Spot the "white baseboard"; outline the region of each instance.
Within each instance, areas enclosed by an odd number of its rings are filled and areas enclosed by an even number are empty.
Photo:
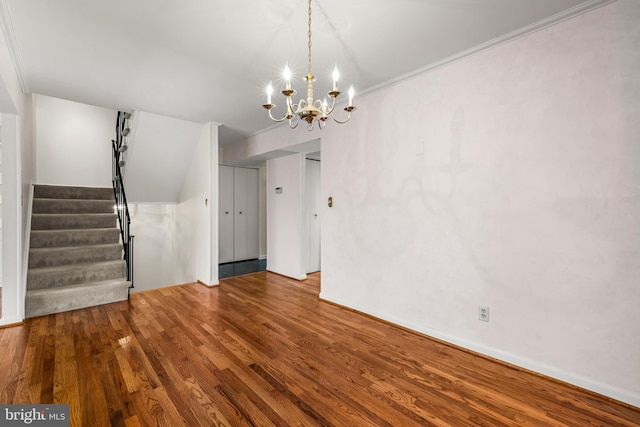
[[[17,325],[21,324],[24,320],[22,317],[18,316],[3,316],[0,320],[0,327],[13,325]]]
[[[272,270],[271,270],[267,268],[266,272],[267,271],[286,277],[299,281],[307,279],[307,275],[306,274],[295,276],[296,275],[291,275],[276,271]]]
[[[197,280],[198,283],[209,288],[211,288],[219,286],[219,281],[216,280],[216,281],[210,284],[201,280]]]

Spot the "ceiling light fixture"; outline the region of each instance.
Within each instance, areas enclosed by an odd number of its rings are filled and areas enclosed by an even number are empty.
[[[337,98],[341,93],[338,89],[339,72],[336,65],[333,72],[333,90],[326,94],[332,98],[332,105],[329,107],[326,96],[322,102],[319,98],[314,100],[313,89],[313,83],[315,80],[311,67],[311,49],[312,45],[311,18],[311,0],[308,0],[308,73],[305,77],[307,84],[307,99],[302,99],[297,103],[293,103],[292,98],[297,92],[291,88],[291,72],[287,63],[284,70],[285,89],[281,92],[286,98],[287,110],[284,116],[278,119],[273,117],[271,110],[276,106],[271,101],[273,88],[270,82],[267,88],[267,103],[262,106],[268,110],[269,116],[273,121],[280,122],[287,120],[291,128],[296,128],[300,120],[306,121],[308,126],[308,130],[312,130],[314,121],[318,123],[318,128],[323,129],[329,117],[333,118],[337,123],[344,124],[351,118],[351,113],[357,108],[353,106],[354,88],[351,86],[348,93],[348,105],[344,109],[347,113],[346,119],[342,121],[333,116]]]

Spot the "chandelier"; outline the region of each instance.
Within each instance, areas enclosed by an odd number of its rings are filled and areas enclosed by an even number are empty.
[[[333,72],[333,89],[326,94],[332,99],[330,107],[326,97],[322,100],[318,99],[314,99],[313,88],[313,83],[315,80],[311,67],[311,49],[312,45],[311,18],[311,0],[308,0],[308,72],[304,79],[307,81],[307,99],[300,99],[298,103],[293,103],[292,97],[297,93],[291,87],[291,71],[286,63],[284,71],[285,88],[282,92],[286,99],[286,114],[281,118],[275,118],[272,114],[272,110],[276,105],[272,103],[273,88],[270,82],[267,88],[267,102],[263,106],[268,112],[270,118],[276,122],[280,122],[287,120],[291,129],[296,128],[301,119],[306,121],[308,126],[308,130],[313,130],[313,122],[317,122],[320,129],[323,129],[329,117],[333,118],[335,122],[342,124],[346,123],[351,117],[351,113],[357,108],[353,106],[354,89],[352,85],[348,92],[348,105],[344,109],[347,113],[346,119],[340,121],[333,115],[337,99],[341,93],[338,88],[339,73],[336,65]]]

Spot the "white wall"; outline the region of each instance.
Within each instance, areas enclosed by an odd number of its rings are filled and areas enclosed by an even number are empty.
[[[267,160],[267,254],[267,270],[297,279],[305,279],[306,275],[303,263],[302,242],[302,202],[303,168],[304,156],[299,154]],[[274,193],[277,186],[282,188],[282,194]]]
[[[19,202],[21,196],[20,163],[20,119],[17,115],[7,114],[1,114],[2,125],[0,129],[2,144],[2,239],[0,243],[2,247],[2,307],[0,325],[14,324],[23,320],[22,275],[22,238],[23,238],[21,217],[22,213],[21,206]]]
[[[134,288],[131,292],[137,292],[190,282],[186,279],[188,273],[183,266],[184,255],[180,248],[179,229],[179,223],[175,204],[157,204],[129,203],[131,218],[131,234],[135,236],[134,243]]]
[[[126,166],[124,172],[124,180],[129,200],[142,203],[174,203],[178,202],[187,173],[202,132],[203,124],[159,115],[141,111],[135,111],[130,124],[131,132],[129,139],[129,148],[126,152]]]
[[[36,167],[35,148],[35,119],[35,94],[26,94],[23,98],[23,113],[21,117],[20,139],[21,151],[20,155],[21,167],[21,193],[22,225],[23,241],[27,242],[28,234],[27,226],[30,226],[30,216],[31,212],[30,205],[30,200],[32,185],[35,180]],[[27,267],[25,258],[23,261],[23,271],[25,275]]]
[[[356,99],[358,109],[349,125],[328,125],[322,135],[322,197],[334,196],[334,207],[322,211],[322,292],[321,297],[638,406],[640,402],[640,262],[640,120],[640,48],[640,2],[622,0],[441,68]],[[253,155],[299,143],[302,133],[281,127],[253,137],[233,152]],[[477,321],[479,304],[490,306],[490,323]]]
[[[20,322],[23,318],[24,307],[22,293],[23,276],[22,271],[22,244],[24,236],[23,217],[25,197],[22,179],[25,173],[29,173],[29,163],[23,168],[21,155],[24,147],[30,148],[30,135],[21,135],[21,127],[25,122],[24,118],[25,100],[4,34],[0,31],[0,110],[2,125],[1,131],[2,153],[2,239],[0,243],[2,247],[2,305],[0,325],[5,325]]]
[[[203,127],[203,131],[189,167],[179,198],[178,211],[180,222],[180,234],[183,256],[192,281],[199,280],[208,285],[218,284],[217,256],[217,216],[218,172],[217,125],[208,124]]]
[[[4,27],[0,33],[0,113],[18,115],[23,115],[23,93],[18,74],[16,73],[11,52],[5,36]]]
[[[36,180],[40,184],[111,187],[111,150],[111,140],[115,138],[115,124],[117,111],[41,95],[37,95],[35,100],[36,122]]]

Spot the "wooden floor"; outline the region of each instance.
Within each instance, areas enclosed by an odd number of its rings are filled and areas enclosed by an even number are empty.
[[[129,301],[27,320],[24,325],[0,330],[0,403],[70,403],[72,426],[145,425],[182,426],[242,425],[265,426],[329,426],[498,425],[591,426],[640,425],[640,411],[555,382],[502,365],[318,300],[319,275],[300,283],[268,272],[262,272],[223,280],[217,289],[193,284],[133,294]]]

